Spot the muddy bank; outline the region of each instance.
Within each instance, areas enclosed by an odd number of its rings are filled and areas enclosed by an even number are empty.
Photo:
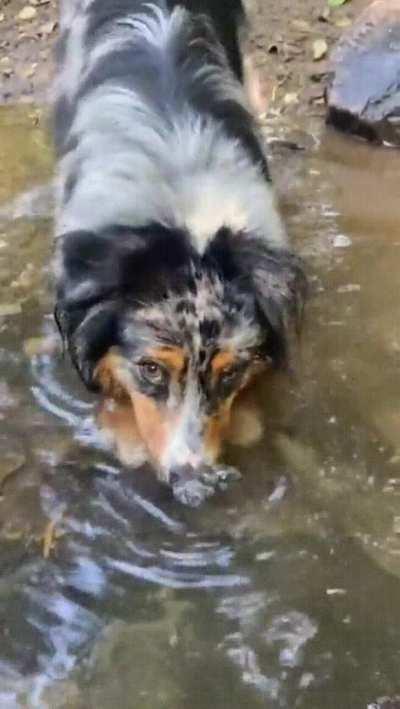
[[[359,11],[367,4],[367,0],[353,0],[340,8],[329,10],[327,0],[302,0],[297,2],[277,0],[246,0],[253,29],[250,46],[262,73],[264,89],[268,110],[289,114],[301,114],[305,111],[324,114],[323,95],[329,52],[345,27],[349,26]],[[53,0],[4,0],[0,10],[0,102],[6,103],[27,102],[43,103],[48,100],[53,74],[53,49],[57,36],[58,3]]]

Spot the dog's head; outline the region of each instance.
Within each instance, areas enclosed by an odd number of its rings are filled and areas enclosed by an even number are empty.
[[[134,415],[135,430],[161,477],[168,482],[185,470],[200,471],[202,467],[214,465],[229,427],[232,407],[238,394],[267,366],[282,366],[287,362],[289,330],[299,324],[305,290],[305,280],[298,260],[286,251],[271,250],[262,240],[222,229],[201,256],[193,250],[187,234],[157,226],[143,230],[113,229],[96,235],[80,231],[60,238],[58,255],[61,266],[56,316],[73,361],[82,379],[90,389],[101,389],[106,396],[130,405]]]

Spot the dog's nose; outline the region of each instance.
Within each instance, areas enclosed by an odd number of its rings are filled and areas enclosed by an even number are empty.
[[[235,468],[224,466],[211,466],[204,464],[198,468],[187,465],[178,467],[170,474],[169,478],[173,493],[175,498],[184,504],[193,507],[198,507],[209,497],[213,495],[217,489],[224,490],[233,482],[240,479],[241,475]]]
[[[194,468],[189,465],[185,465],[178,468],[171,472],[169,477],[174,496],[179,502],[191,507],[198,507],[209,497],[214,494],[215,490],[214,486],[210,486],[203,481],[202,477],[208,466],[204,466],[199,468]]]
[[[207,466],[196,468],[189,464],[176,467],[170,474],[169,478],[171,486],[173,485],[201,477]]]

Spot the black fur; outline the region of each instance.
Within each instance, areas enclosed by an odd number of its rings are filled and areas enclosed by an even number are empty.
[[[227,310],[226,319],[235,318],[235,301],[238,309],[257,307],[266,333],[265,347],[260,355],[267,357],[278,367],[284,365],[288,358],[288,334],[292,326],[298,328],[301,322],[303,305],[306,295],[306,281],[300,260],[287,250],[271,250],[263,241],[250,236],[233,234],[227,229],[220,230],[202,258],[195,252],[184,232],[172,232],[157,224],[135,231],[119,227],[98,233],[78,232],[66,235],[63,250],[66,277],[59,286],[56,316],[60,329],[68,345],[71,357],[86,385],[94,390],[93,372],[97,363],[110,347],[123,344],[121,325],[126,311],[147,304],[161,302],[170,292],[181,294],[182,300],[178,303],[177,312],[190,312],[191,302],[184,296],[197,288],[193,273],[217,273],[223,280],[231,314]],[[217,340],[220,324],[211,318],[201,321],[200,333],[206,346]],[[87,293],[83,287],[88,282]]]
[[[288,349],[290,328],[294,328],[298,333],[302,321],[304,304],[307,296],[307,282],[301,259],[287,249],[273,249],[261,239],[255,238],[250,235],[243,234],[241,238],[224,228],[210,244],[207,255],[216,265],[225,280],[239,282],[244,291],[254,294],[261,314],[271,331],[269,354],[277,367],[287,364],[289,354]]]

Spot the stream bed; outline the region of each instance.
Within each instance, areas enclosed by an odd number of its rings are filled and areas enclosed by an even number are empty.
[[[398,152],[373,148],[317,128],[267,124],[278,191],[294,243],[307,262],[312,284],[302,341],[294,363],[295,375],[264,382],[261,393],[266,420],[265,440],[252,451],[229,450],[228,458],[245,472],[241,482],[195,511],[177,504],[149,470],[125,471],[104,448],[95,425],[95,399],[86,394],[60,348],[52,317],[51,271],[51,187],[52,157],[39,114],[31,108],[0,108],[0,709],[244,709],[375,709],[400,693],[400,320],[399,316],[400,218]],[[293,150],[293,130],[306,150]]]

